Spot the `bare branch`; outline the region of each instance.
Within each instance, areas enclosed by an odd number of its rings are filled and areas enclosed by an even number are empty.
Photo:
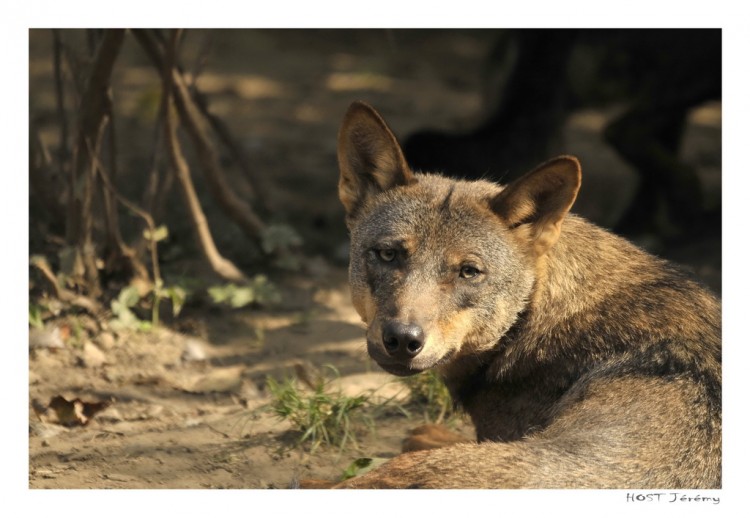
[[[40,256],[33,256],[30,261],[32,265],[38,269],[49,283],[53,291],[54,296],[60,301],[69,303],[84,309],[97,318],[101,318],[105,312],[101,305],[94,299],[77,294],[59,285],[57,278],[45,258]]]
[[[75,183],[81,178],[84,182],[84,191],[80,203],[79,222],[72,234],[68,234],[71,244],[76,244],[86,267],[86,283],[91,295],[96,296],[100,291],[92,232],[93,228],[93,197],[96,172],[94,165],[94,156],[99,152],[103,130],[106,124],[106,116],[109,99],[108,92],[112,71],[126,32],[122,29],[108,29],[103,33],[81,101],[79,125],[75,153]],[[77,198],[73,190],[69,202],[75,204]]]
[[[218,154],[208,135],[206,126],[188,91],[184,79],[174,67],[172,72],[175,88],[175,100],[183,124],[192,140],[208,186],[212,194],[224,210],[243,230],[247,236],[253,239],[258,239],[265,228],[264,224],[247,203],[237,197],[228,182],[221,167]]]
[[[250,165],[250,161],[242,147],[234,136],[226,123],[209,110],[206,96],[199,91],[195,87],[191,87],[191,93],[196,105],[203,115],[208,121],[216,134],[227,149],[239,167],[240,171],[244,174],[247,184],[250,189],[250,195],[255,202],[261,204],[262,209],[268,214],[272,211],[265,201],[269,199],[267,193],[267,189],[262,179],[254,174]]]
[[[52,226],[58,231],[62,228],[59,224],[64,221],[65,211],[58,198],[54,193],[55,187],[55,183],[50,181],[53,174],[51,170],[51,160],[47,149],[42,142],[38,132],[34,126],[34,122],[30,122],[29,127],[29,171],[30,185],[34,193],[39,197],[41,204],[49,213],[52,219]]]
[[[68,126],[64,103],[64,84],[62,76],[62,65],[61,61],[62,43],[59,29],[53,29],[53,62],[57,111],[58,120],[60,125],[60,141],[57,155],[59,172],[63,176],[68,158]]]
[[[174,51],[179,35],[179,31],[174,31],[167,49],[163,77],[163,91],[168,104],[165,116],[165,139],[167,143],[170,159],[180,186],[198,241],[199,246],[208,263],[219,276],[232,281],[245,281],[246,277],[233,263],[222,256],[216,247],[205,216],[194,188],[187,163],[183,156],[177,135],[177,115],[173,107],[172,93],[175,86],[172,72]]]
[[[214,129],[236,159],[251,183],[248,162],[226,127],[214,116],[210,114],[196,89],[190,90],[184,77],[177,66],[171,68],[172,82],[175,86],[173,91],[176,105],[180,113],[181,120],[193,143],[211,194],[230,218],[237,223],[248,236],[257,241],[266,226],[248,204],[236,196],[229,184],[220,165],[218,154],[209,136],[204,117],[208,119]],[[143,30],[136,30],[134,34],[156,66],[164,67],[163,52],[155,37]],[[257,186],[252,187],[257,191]]]
[[[111,214],[116,213],[116,208],[111,200],[111,195],[124,206],[145,220],[153,237],[155,228],[154,222],[150,215],[128,200],[118,192],[100,160],[98,154],[90,150],[93,162],[93,166],[105,188],[104,194],[105,208],[108,215],[108,228],[109,237],[117,255],[121,258],[126,260],[135,275],[147,280],[149,276],[147,269],[139,259],[135,250],[127,245],[121,235],[117,219]],[[152,249],[152,258],[155,284],[161,280],[156,252],[156,245],[151,239]],[[86,145],[90,147],[90,142]]]

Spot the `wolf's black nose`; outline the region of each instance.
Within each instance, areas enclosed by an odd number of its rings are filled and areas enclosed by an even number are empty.
[[[415,324],[406,324],[396,321],[387,321],[383,328],[383,342],[386,352],[391,356],[398,358],[409,359],[417,356],[422,349],[424,344],[424,333],[421,327]]]

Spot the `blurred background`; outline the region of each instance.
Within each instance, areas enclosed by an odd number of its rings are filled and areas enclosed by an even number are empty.
[[[719,230],[721,171],[720,30],[669,30],[193,30],[180,33],[173,57],[208,148],[202,152],[180,116],[175,122],[197,195],[219,254],[247,273],[265,267],[270,259],[304,268],[305,258],[340,266],[346,262],[346,235],[336,194],[335,138],[339,121],[351,100],[363,99],[380,111],[398,135],[414,169],[507,182],[558,153],[578,155],[584,167],[584,184],[574,211],[606,227],[616,229],[654,251],[690,264],[718,290],[717,259]],[[113,197],[108,210],[103,206],[110,189],[84,182],[90,149],[119,194],[155,216],[152,224],[169,230],[159,247],[159,262],[199,259],[202,254],[171,163],[163,128],[162,74],[153,52],[165,54],[169,31],[130,32],[109,47],[112,62],[101,85],[86,84],[105,31],[30,30],[30,107],[31,133],[30,253],[46,256],[56,272],[61,249],[85,256],[81,241],[89,238],[106,268],[96,270],[105,278],[131,275],[132,266],[124,265],[105,215],[112,213],[126,246],[142,234],[146,221]],[[94,87],[110,93],[112,102],[84,132],[95,141],[82,145],[80,123]],[[79,232],[81,203],[94,215],[88,230]],[[151,260],[144,243],[134,243],[144,266]],[[704,258],[700,265],[688,256],[693,251]],[[157,47],[150,55],[144,40]]]
[[[265,397],[265,377],[284,373],[303,357],[302,372],[333,362],[341,375],[355,374],[366,363],[360,326],[349,305],[346,284],[348,240],[337,192],[336,136],[341,118],[352,100],[365,100],[380,112],[398,136],[413,169],[508,182],[557,154],[576,154],[583,166],[583,186],[572,211],[623,235],[660,256],[675,260],[721,294],[721,30],[270,30],[69,30],[33,29],[29,31],[29,183],[29,314],[32,346],[31,393],[42,416],[53,411],[47,400],[57,394],[120,402],[120,425],[132,424],[146,411],[132,398],[123,403],[122,387],[186,387],[173,373],[242,366],[236,374],[244,400]],[[156,388],[144,400],[186,404],[175,414],[195,416],[195,400]],[[260,487],[270,479],[260,473],[279,459],[250,470],[251,487]],[[158,477],[129,479],[123,487],[158,486]],[[57,476],[57,487],[87,485],[86,480]],[[31,470],[53,470],[40,453]],[[146,357],[143,348],[160,343],[159,358]],[[270,477],[280,484],[296,467]],[[40,353],[65,346],[71,353]],[[235,384],[228,390],[204,390],[237,395]],[[193,487],[184,472],[181,487]]]

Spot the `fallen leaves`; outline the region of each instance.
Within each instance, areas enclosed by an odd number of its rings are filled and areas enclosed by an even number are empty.
[[[111,403],[107,401],[95,402],[87,402],[77,398],[69,401],[64,397],[59,395],[52,398],[47,407],[55,412],[58,422],[63,425],[68,427],[77,426],[85,426],[91,419],[96,414],[109,407]]]

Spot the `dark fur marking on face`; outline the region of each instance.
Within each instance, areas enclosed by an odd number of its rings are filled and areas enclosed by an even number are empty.
[[[477,303],[476,296],[472,293],[467,290],[460,290],[455,294],[456,306],[459,309],[468,309],[476,307]]]
[[[451,199],[455,189],[455,185],[452,185],[447,195],[444,200],[443,200],[439,206],[439,210],[441,213],[445,213],[449,211],[450,209],[450,205]]]

